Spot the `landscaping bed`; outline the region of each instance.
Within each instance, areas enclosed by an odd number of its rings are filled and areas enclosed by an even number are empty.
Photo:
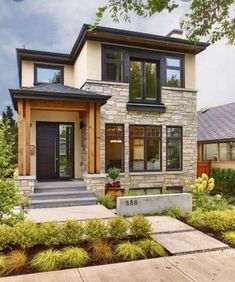
[[[0,225],[0,276],[16,275],[46,271],[51,271],[70,268],[96,265],[159,257],[168,255],[165,249],[158,243],[149,237],[151,230],[151,225],[144,216],[138,215],[128,219],[120,217],[116,217],[106,222],[96,219],[89,220],[85,222],[81,222],[69,220],[62,224],[53,222],[38,224],[27,221],[12,226],[6,225]]]

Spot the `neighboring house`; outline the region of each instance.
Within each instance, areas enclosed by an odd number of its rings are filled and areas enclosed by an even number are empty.
[[[105,182],[109,181],[106,173],[109,167],[117,167],[121,169],[120,181],[124,188],[182,189],[186,179],[196,178],[197,159],[195,56],[208,47],[206,43],[192,43],[182,38],[181,32],[173,31],[167,36],[162,36],[103,27],[90,31],[88,25],[84,25],[70,53],[66,54],[22,49],[17,49],[17,54],[20,88],[10,89],[11,97],[19,119],[19,173],[22,186],[28,187],[28,182],[33,187],[32,180],[45,180],[84,179],[87,186],[98,194],[104,194]]]
[[[221,168],[235,168],[235,102],[232,103],[216,107],[201,111],[198,112],[198,161],[211,161],[211,166]]]

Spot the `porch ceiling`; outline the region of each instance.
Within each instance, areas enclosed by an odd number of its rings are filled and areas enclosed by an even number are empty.
[[[65,101],[73,101],[87,103],[100,103],[101,105],[106,104],[107,100],[111,98],[111,96],[99,94],[94,92],[88,91],[83,90],[78,88],[67,86],[60,84],[43,84],[30,87],[24,87],[16,89],[9,89],[15,110],[17,110],[17,99],[22,98],[20,99],[38,100],[42,100]]]

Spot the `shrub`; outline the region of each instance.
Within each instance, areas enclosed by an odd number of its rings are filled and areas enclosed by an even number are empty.
[[[22,250],[12,250],[7,256],[6,268],[5,269],[4,274],[7,275],[11,273],[19,272],[20,271],[26,267],[27,263],[27,257],[26,253]]]
[[[212,176],[214,177],[215,181],[215,190],[217,193],[221,193],[227,196],[235,196],[235,169],[227,169],[213,168],[212,171]]]
[[[147,239],[139,241],[138,240],[137,244],[143,251],[145,255],[145,256],[150,257],[158,257],[158,256],[162,257],[166,255],[166,253],[163,247],[157,242],[153,240]]]
[[[13,228],[7,225],[3,224],[1,225],[0,226],[0,250],[2,250],[6,248],[12,241]]]
[[[60,251],[61,253],[61,261],[63,266],[66,267],[80,267],[84,266],[88,263],[90,259],[88,254],[84,249],[80,248],[73,247],[69,247]]]
[[[110,220],[109,219],[108,226],[108,231],[111,237],[116,240],[119,240],[124,238],[127,237],[127,234],[129,226],[128,223],[123,217],[119,216],[120,217],[116,217]]]
[[[113,259],[113,253],[111,247],[107,243],[103,242],[97,242],[92,245],[92,255],[94,260],[98,262],[105,263],[110,263]]]
[[[120,173],[120,169],[115,167],[111,168],[108,169],[108,174],[110,178],[114,181],[116,180]]]
[[[49,222],[41,224],[40,228],[40,232],[41,244],[43,244],[47,246],[56,246],[60,244],[61,244],[62,240],[62,224],[60,224],[56,222]]]
[[[135,238],[148,237],[148,236],[152,230],[152,227],[150,222],[142,215],[134,215],[130,220],[130,229],[131,233]]]
[[[116,202],[115,198],[111,195],[110,194],[106,194],[106,195],[100,197],[99,199],[99,203],[106,207],[106,208],[111,209],[115,209],[116,207]]]
[[[23,248],[28,248],[36,245],[40,243],[40,236],[37,224],[33,222],[29,221],[24,221],[26,222],[18,223],[13,227],[12,233],[13,241],[13,242],[19,246]]]
[[[192,225],[194,227],[202,227],[206,226],[205,218],[205,214],[202,210],[198,209],[197,210],[187,214],[186,219],[188,224]]]
[[[235,230],[235,210],[232,211],[228,210],[226,211],[212,211],[207,213],[205,218],[205,222],[208,227],[214,231],[218,231],[220,232],[227,231],[231,231]]]
[[[1,276],[5,271],[6,269],[6,260],[7,262],[6,256],[2,255],[0,257],[0,278]]]
[[[79,222],[75,220],[67,220],[66,222],[59,227],[60,231],[61,243],[65,245],[70,245],[68,244],[75,245],[81,243],[83,234],[84,234],[84,230],[83,225]]]
[[[144,252],[138,245],[128,242],[126,243],[122,243],[118,244],[115,251],[118,258],[125,261],[134,260],[140,259],[145,257]]]
[[[220,210],[224,210],[228,209],[228,203],[226,199],[221,197],[220,195],[213,196],[205,195],[201,195],[193,198],[193,210],[200,209],[204,211]]]
[[[224,236],[222,236],[225,243],[235,246],[235,231],[229,231],[231,232],[227,232],[222,235]]]
[[[182,210],[178,207],[175,207],[171,208],[165,211],[164,214],[170,216],[174,218],[180,219],[180,218],[184,217],[184,214]]]
[[[85,233],[87,237],[88,240],[93,242],[100,241],[101,241],[106,238],[108,234],[107,232],[107,228],[105,223],[99,219],[91,219],[86,222],[85,229]]]
[[[194,182],[188,182],[187,184],[191,190],[193,195],[196,196],[207,195],[211,194],[210,193],[214,188],[215,182],[213,178],[209,178],[204,172],[201,176],[202,177],[198,177]]]
[[[47,249],[49,250],[39,252],[39,253],[35,255],[33,259],[31,260],[30,265],[32,267],[38,271],[52,271],[57,270],[61,268],[62,260],[61,255],[61,251],[54,250],[50,249]]]

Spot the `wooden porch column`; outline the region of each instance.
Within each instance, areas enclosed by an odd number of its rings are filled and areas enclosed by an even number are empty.
[[[100,151],[101,135],[101,127],[100,123],[101,119],[100,110],[100,104],[96,104],[96,115],[95,119],[96,123],[96,154],[96,173],[100,173]]]
[[[24,173],[24,146],[23,123],[23,118],[24,108],[23,99],[18,99],[17,103],[18,109],[18,170],[19,176],[22,176]]]
[[[90,103],[89,107],[88,118],[88,173],[93,174],[95,173],[95,104],[91,103]]]
[[[30,153],[31,135],[31,109],[30,100],[26,100],[25,109],[25,122],[26,130],[25,128],[26,140],[26,175],[30,175],[31,171],[30,157],[31,159]]]

